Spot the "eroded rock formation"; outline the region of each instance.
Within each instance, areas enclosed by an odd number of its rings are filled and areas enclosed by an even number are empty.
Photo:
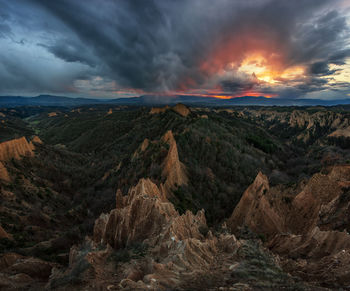
[[[167,105],[163,107],[152,107],[150,111],[150,114],[157,114],[166,112],[170,107]]]
[[[161,140],[169,145],[168,153],[164,162],[163,167],[162,176],[166,177],[165,183],[160,186],[162,192],[169,197],[172,195],[172,190],[179,186],[188,184],[188,179],[186,173],[186,167],[180,162],[178,154],[177,145],[174,137],[172,131],[168,130]]]
[[[0,239],[6,238],[7,239],[12,239],[12,236],[5,231],[0,224]]]
[[[116,248],[125,247],[136,241],[142,241],[153,234],[160,231],[157,227],[161,226],[166,218],[175,214],[175,209],[168,204],[162,202],[163,199],[157,186],[148,179],[141,179],[137,185],[130,189],[128,195],[118,200],[118,208],[114,210],[108,215],[102,214],[95,224],[94,233],[94,241],[107,243]]]
[[[8,173],[7,169],[1,161],[0,163],[0,180],[2,180],[8,182],[11,180],[10,177],[9,173]]]
[[[272,235],[278,233],[285,231],[285,228],[283,218],[279,212],[275,207],[277,205],[271,205],[272,200],[268,193],[270,188],[269,185],[268,178],[260,172],[259,172],[253,183],[248,187],[227,223],[233,232],[237,232],[240,227],[244,225],[255,231],[257,230],[261,233]]]
[[[28,143],[27,139],[25,137],[21,137],[21,138],[11,140],[1,143],[0,144],[0,161],[7,161],[12,159],[20,159],[24,156],[32,156],[34,155],[33,151],[34,147],[32,143]]]
[[[190,110],[184,105],[180,103],[177,104],[172,108],[173,110],[174,111],[180,115],[184,117],[186,117],[190,114]]]
[[[300,132],[296,138],[305,142],[305,143],[310,141],[310,137],[315,134],[317,135],[321,127],[329,137],[349,137],[349,132],[350,122],[349,118],[340,113],[325,110],[321,110],[316,112],[300,110],[297,110],[281,112],[268,109],[253,110],[249,109],[243,109],[242,111],[238,111],[237,115],[242,118],[253,118],[256,122],[267,125],[272,129],[278,124],[289,127],[298,129]]]
[[[150,114],[157,114],[166,112],[168,110],[172,110],[180,115],[184,117],[186,117],[191,113],[190,109],[186,106],[180,103],[179,103],[172,107],[171,107],[167,105],[163,107],[152,107],[150,111]]]
[[[165,196],[163,196],[157,186],[148,179],[141,179],[137,185],[129,190],[128,194],[124,197],[117,196],[117,208],[107,215],[103,213],[96,222],[94,230],[94,240],[97,242],[107,243],[115,248],[126,247],[135,242],[149,240],[158,236],[162,232],[167,235],[163,239],[167,240],[171,237],[177,238],[178,236],[183,239],[189,236],[178,228],[182,220],[174,219],[176,226],[170,221],[179,216],[172,204],[168,202]],[[198,218],[196,217],[201,224],[206,224],[204,216],[200,211]],[[189,221],[195,219],[187,214],[181,219],[186,219]],[[201,234],[197,233],[193,236],[199,238]],[[169,230],[164,232],[165,224]],[[156,244],[150,241],[149,244]]]
[[[228,222],[228,226],[233,232],[238,233],[240,227],[246,226],[257,233],[266,236],[266,245],[276,253],[282,256],[286,269],[310,280],[317,280],[321,282],[345,285],[350,283],[350,276],[345,279],[345,273],[349,275],[350,270],[340,263],[333,268],[339,268],[340,277],[332,274],[325,275],[329,266],[324,262],[337,261],[342,262],[337,259],[343,255],[347,258],[350,247],[350,236],[348,232],[350,224],[350,218],[348,214],[350,209],[350,198],[348,194],[350,185],[350,166],[333,166],[327,174],[315,174],[295,197],[287,196],[276,189],[269,187],[267,177],[259,173],[253,184],[246,190]],[[314,274],[317,268],[319,275]],[[348,263],[348,258],[343,261]]]
[[[187,185],[188,181],[187,172],[185,165],[179,160],[177,145],[176,141],[171,130],[168,130],[161,139],[162,144],[163,143],[167,144],[168,148],[167,154],[164,160],[161,165],[162,171],[162,178],[164,178],[165,182],[159,185],[159,190],[164,197],[170,198],[173,194],[173,190],[183,185]],[[133,159],[141,157],[143,152],[145,152],[151,143],[159,143],[160,141],[153,141],[151,142],[146,138],[142,143],[139,148],[135,151],[133,155]]]
[[[116,195],[116,208],[107,214],[103,214],[96,220],[92,239],[87,237],[83,245],[71,247],[69,259],[69,266],[66,270],[53,269],[47,288],[66,290],[71,282],[71,277],[78,276],[80,290],[166,290],[170,289],[183,290],[190,290],[197,288],[219,290],[229,290],[227,286],[236,290],[252,290],[256,287],[263,286],[293,286],[294,282],[290,276],[281,273],[277,260],[272,255],[267,256],[262,249],[261,245],[255,243],[253,249],[251,243],[237,240],[235,236],[227,232],[225,226],[220,233],[213,234],[208,228],[203,210],[194,215],[190,210],[180,215],[161,190],[149,179],[140,179],[136,186],[130,188],[127,195],[123,196],[119,189]],[[269,185],[266,177],[260,173],[254,183],[246,192],[247,199],[246,204],[250,204],[254,199],[254,192],[260,198],[269,191]],[[164,141],[172,143],[173,137],[169,131],[164,137]],[[241,211],[253,212],[252,207],[245,207],[242,202]],[[265,202],[255,207],[261,207],[261,214],[268,208]],[[256,274],[256,264],[264,268]],[[241,221],[248,221],[240,214]],[[247,273],[250,277],[248,282]]]
[[[0,290],[40,290],[44,289],[45,283],[48,279],[51,274],[52,268],[58,265],[53,263],[49,263],[39,259],[31,257],[27,257],[14,253],[6,253],[0,257]]]
[[[24,156],[34,156],[35,143],[42,143],[39,137],[35,136],[30,143],[25,137],[19,138],[0,143],[0,179],[8,182],[11,180],[10,176],[4,163],[13,159],[19,160]]]
[[[204,211],[200,211],[195,215],[189,211],[181,215],[175,210],[173,205],[163,196],[157,186],[148,179],[141,179],[137,185],[129,190],[128,195],[122,197],[120,190],[117,194],[117,207],[108,214],[103,214],[96,221],[94,229],[93,240],[87,239],[83,245],[71,247],[69,268],[65,271],[53,270],[48,287],[60,290],[65,290],[69,278],[85,265],[79,279],[79,290],[167,290],[171,289],[180,290],[190,290],[197,288],[220,290],[230,290],[226,287],[218,288],[222,286],[229,286],[236,290],[252,290],[249,284],[241,282],[243,274],[251,271],[246,263],[242,262],[252,250],[245,242],[238,241],[234,235],[223,232],[214,235],[207,227]],[[281,271],[272,259],[261,273],[269,272],[269,280],[280,275]],[[267,279],[256,279],[255,274],[249,281],[257,286],[267,284],[255,281]],[[285,274],[282,280],[284,285],[292,284],[292,279]],[[133,254],[128,260],[122,259],[129,253]],[[117,257],[117,267],[113,261],[113,256]],[[141,255],[134,252],[143,250]]]

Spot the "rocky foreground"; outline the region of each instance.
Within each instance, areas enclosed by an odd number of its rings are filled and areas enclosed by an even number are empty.
[[[245,192],[230,218],[219,228],[209,230],[203,210],[195,214],[189,211],[181,215],[170,201],[171,190],[187,181],[186,167],[179,161],[176,143],[172,132],[168,131],[161,140],[170,146],[163,164],[164,183],[157,185],[149,179],[142,179],[124,195],[117,190],[115,208],[109,213],[103,214],[96,220],[92,237],[87,237],[82,244],[73,246],[70,251],[68,267],[13,253],[7,253],[0,258],[0,287],[4,290],[192,290],[327,290],[331,288],[350,288],[350,236],[347,232],[350,222],[350,166],[337,166],[330,168],[328,172],[316,174],[310,179],[293,188],[282,186],[270,187],[267,177],[260,172],[253,183]],[[139,151],[143,151],[148,145],[149,141],[142,143]],[[6,235],[0,227],[0,235]]]
[[[330,169],[328,174],[317,173],[310,180],[299,186],[299,189],[284,189],[282,192],[280,187],[270,187],[266,176],[259,173],[254,182],[245,192],[240,202],[235,209],[231,217],[228,221],[228,225],[235,234],[244,225],[255,232],[265,236],[265,245],[281,258],[281,266],[287,271],[305,280],[321,283],[321,285],[339,287],[350,286],[350,236],[348,232],[350,221],[350,166],[335,166]]]

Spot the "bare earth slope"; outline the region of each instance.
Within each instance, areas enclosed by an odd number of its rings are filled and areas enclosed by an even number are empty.
[[[278,189],[269,188],[267,177],[259,173],[253,184],[247,189],[227,223],[233,232],[237,233],[242,226],[246,226],[255,232],[266,236],[266,245],[274,252],[282,256],[285,269],[290,272],[312,282],[320,282],[326,286],[348,286],[350,282],[350,270],[349,266],[350,258],[350,236],[348,232],[350,224],[349,214],[350,206],[349,188],[350,184],[350,166],[336,166],[331,168],[328,174],[316,174],[303,186],[301,191],[292,199],[284,193],[278,193]]]
[[[72,248],[70,254],[70,262],[68,270],[53,270],[48,287],[59,290],[67,290],[72,283],[71,278],[83,266],[79,274],[79,284],[74,287],[78,290],[208,290],[252,290],[259,287],[268,288],[277,288],[291,286],[297,287],[292,278],[282,273],[273,257],[265,256],[260,245],[251,245],[247,242],[237,240],[233,234],[223,233],[215,235],[207,229],[204,212],[200,211],[195,215],[189,211],[180,216],[170,202],[158,196],[160,192],[156,185],[147,179],[141,179],[138,184],[130,189],[121,206],[113,210],[108,214],[102,214],[95,224],[93,239],[89,239],[81,246]],[[264,270],[255,273],[256,263],[264,264]],[[249,280],[245,279],[245,273],[250,273]],[[251,255],[255,262],[250,261]]]

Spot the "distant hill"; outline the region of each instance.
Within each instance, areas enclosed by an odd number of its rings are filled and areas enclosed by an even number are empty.
[[[343,104],[350,104],[350,99],[329,100],[313,99],[293,99],[277,98],[255,97],[249,96],[227,99],[220,99],[212,97],[208,97],[185,95],[164,96],[160,95],[144,95],[139,97],[108,99],[73,98],[61,96],[44,95],[40,95],[35,97],[9,96],[0,96],[0,107],[33,106],[77,106],[93,104],[106,104],[129,105],[142,105],[147,106],[171,104],[181,103],[191,105],[214,106],[245,106],[249,105],[262,106],[314,106],[318,105],[325,106],[333,106]]]

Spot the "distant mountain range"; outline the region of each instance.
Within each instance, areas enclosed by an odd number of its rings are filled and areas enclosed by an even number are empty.
[[[41,95],[34,97],[10,96],[0,96],[0,107],[33,106],[74,106],[89,105],[104,104],[149,106],[171,104],[181,103],[189,105],[212,106],[295,106],[332,106],[344,104],[345,105],[350,104],[350,99],[329,100],[313,99],[295,99],[275,98],[257,97],[247,96],[228,99],[220,99],[212,97],[206,97],[186,95],[164,96],[150,95],[146,95],[138,97],[111,99],[72,98],[68,97],[47,95]]]

